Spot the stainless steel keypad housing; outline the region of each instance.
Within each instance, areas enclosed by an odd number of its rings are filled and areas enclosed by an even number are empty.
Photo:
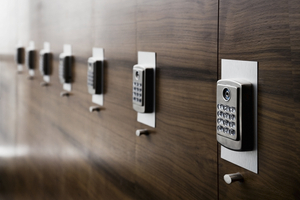
[[[34,70],[35,68],[36,63],[35,62],[36,51],[31,49],[32,50],[28,50],[27,52],[26,59],[26,63],[29,70]]]
[[[133,81],[133,103],[134,103],[141,106],[143,105],[143,83],[142,81],[144,77],[144,73],[142,69],[135,68],[133,76],[134,76]]]
[[[252,94],[251,83],[241,80],[219,80],[217,83],[217,95],[216,118],[216,125],[217,139],[220,144],[230,149],[235,150],[251,150],[253,147],[253,103]]]
[[[67,83],[71,83],[73,80],[73,56],[71,55],[65,55],[63,52],[59,57],[59,77],[60,81],[62,84]]]
[[[153,112],[153,105],[154,85],[153,80],[154,72],[153,68],[149,68],[139,65],[135,65],[133,68],[133,88],[132,95],[133,107],[137,112],[144,113],[149,113]]]
[[[22,47],[18,47],[16,50],[16,54],[15,59],[17,64],[24,64],[24,55],[25,49]]]
[[[52,65],[51,67],[52,61],[51,63],[52,59],[52,54],[49,52],[40,52],[39,67],[39,69],[42,75],[50,75],[52,71]]]
[[[103,86],[103,61],[95,59],[95,58],[92,57],[88,59],[88,65],[87,78],[88,92],[93,95],[94,94],[102,94]]]

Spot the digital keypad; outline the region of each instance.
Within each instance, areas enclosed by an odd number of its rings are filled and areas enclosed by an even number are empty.
[[[94,76],[93,71],[88,70],[88,75],[87,84],[93,88],[94,88]]]
[[[237,108],[226,105],[221,104],[217,104],[217,131],[218,133],[231,138],[235,136],[236,134],[236,122],[237,124],[236,115],[236,109]]]
[[[133,102],[139,105],[142,105],[143,99],[143,87],[142,83],[137,82],[133,82]]]
[[[62,58],[60,58],[59,63],[59,76],[61,83],[64,83],[65,82],[64,77],[64,59]]]

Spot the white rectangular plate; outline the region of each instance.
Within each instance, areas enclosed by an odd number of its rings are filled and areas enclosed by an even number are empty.
[[[17,68],[18,72],[22,72],[23,70],[23,64],[18,64]],[[17,46],[17,48],[24,47],[22,45],[22,41],[19,40]]]
[[[72,49],[71,45],[67,44],[64,44],[63,49],[63,53],[66,55],[72,55]],[[72,84],[70,83],[64,83],[63,85],[63,89],[67,91],[71,92],[72,88]]]
[[[46,52],[50,52],[50,43],[48,42],[44,42],[44,51]]]
[[[18,64],[17,68],[19,72],[23,71],[23,65],[22,64]]]
[[[29,45],[27,49],[27,51],[34,50],[35,48],[35,44],[32,40],[31,42],[30,40]],[[29,75],[30,77],[34,77],[35,73],[34,69],[29,69]],[[28,62],[26,59],[26,63],[28,63]],[[27,55],[26,58],[27,59]]]
[[[72,55],[72,49],[71,45],[67,44],[64,44],[63,49],[63,53],[66,55]]]
[[[143,52],[139,51],[138,54],[138,64],[144,65],[148,66],[153,67],[154,71],[154,91],[155,89],[155,85],[156,71],[156,53],[154,52]],[[152,113],[137,113],[137,121],[139,122],[147,125],[154,128],[155,126],[155,90],[154,92],[154,99],[153,103],[154,103],[153,107],[154,109]]]
[[[34,50],[35,49],[35,45],[34,41],[31,41],[30,40],[28,49],[30,50]]]
[[[221,79],[244,79],[252,83],[253,89],[254,101],[255,99],[254,106],[254,114],[255,118],[254,123],[254,132],[255,130],[254,139],[254,150],[242,152],[230,150],[222,146],[221,147],[221,158],[237,165],[255,173],[258,173],[258,162],[257,139],[257,98],[258,76],[258,63],[254,61],[243,61],[233,60],[221,59]]]
[[[44,48],[43,50],[45,53],[48,52],[46,53],[50,52],[50,43],[48,42],[44,42]],[[43,79],[46,83],[50,83],[50,76],[49,75],[45,75],[44,74]]]
[[[104,98],[103,92],[104,92],[103,88],[104,80],[104,76],[102,73],[102,92],[103,90],[102,94],[92,95],[92,102],[101,106],[103,106]],[[104,49],[102,48],[93,48],[93,57],[99,60],[102,60],[104,63]],[[103,70],[104,72],[104,69]]]

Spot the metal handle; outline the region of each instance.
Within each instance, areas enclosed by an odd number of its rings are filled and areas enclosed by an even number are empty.
[[[47,86],[50,84],[46,82],[41,82],[40,84],[42,87]]]
[[[70,93],[66,91],[62,91],[60,94],[61,97],[68,96],[70,95]]]
[[[238,171],[237,173],[229,174],[225,174],[224,176],[224,180],[227,184],[231,184],[233,182],[238,181],[242,182],[244,180],[242,176]]]
[[[139,135],[143,134],[147,135],[148,134],[148,130],[146,129],[138,129],[140,130],[136,130],[136,136],[141,136]]]
[[[98,106],[90,106],[89,109],[90,112],[95,112],[95,111],[99,112],[101,108]]]

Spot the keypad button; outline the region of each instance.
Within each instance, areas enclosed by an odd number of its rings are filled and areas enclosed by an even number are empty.
[[[219,124],[223,123],[223,120],[219,118],[218,120],[217,118],[217,123]]]
[[[222,111],[218,111],[217,114],[218,117],[223,117],[223,112]]]
[[[228,106],[226,105],[224,105],[223,108],[224,111],[227,111],[228,110]]]
[[[229,126],[229,121],[225,120],[225,126]]]
[[[235,115],[231,114],[230,116],[229,114],[229,119],[231,120],[235,120]]]
[[[223,127],[222,126],[218,126],[217,129],[219,131],[223,131]]]
[[[217,104],[217,109],[220,109],[220,104]]]
[[[223,104],[220,104],[219,109],[222,109],[223,111]]]
[[[233,122],[230,123],[232,128],[236,127],[235,126],[235,123]]]
[[[225,126],[229,126],[229,122],[227,120],[223,120],[223,125]]]
[[[235,113],[236,110],[235,107],[231,107],[231,112],[234,113]]]
[[[223,131],[225,133],[229,133],[229,129],[228,128],[224,128]]]
[[[223,116],[226,120],[227,119],[229,118],[229,114],[228,113],[224,113]]]
[[[230,135],[235,135],[235,130],[232,129],[229,131]]]

